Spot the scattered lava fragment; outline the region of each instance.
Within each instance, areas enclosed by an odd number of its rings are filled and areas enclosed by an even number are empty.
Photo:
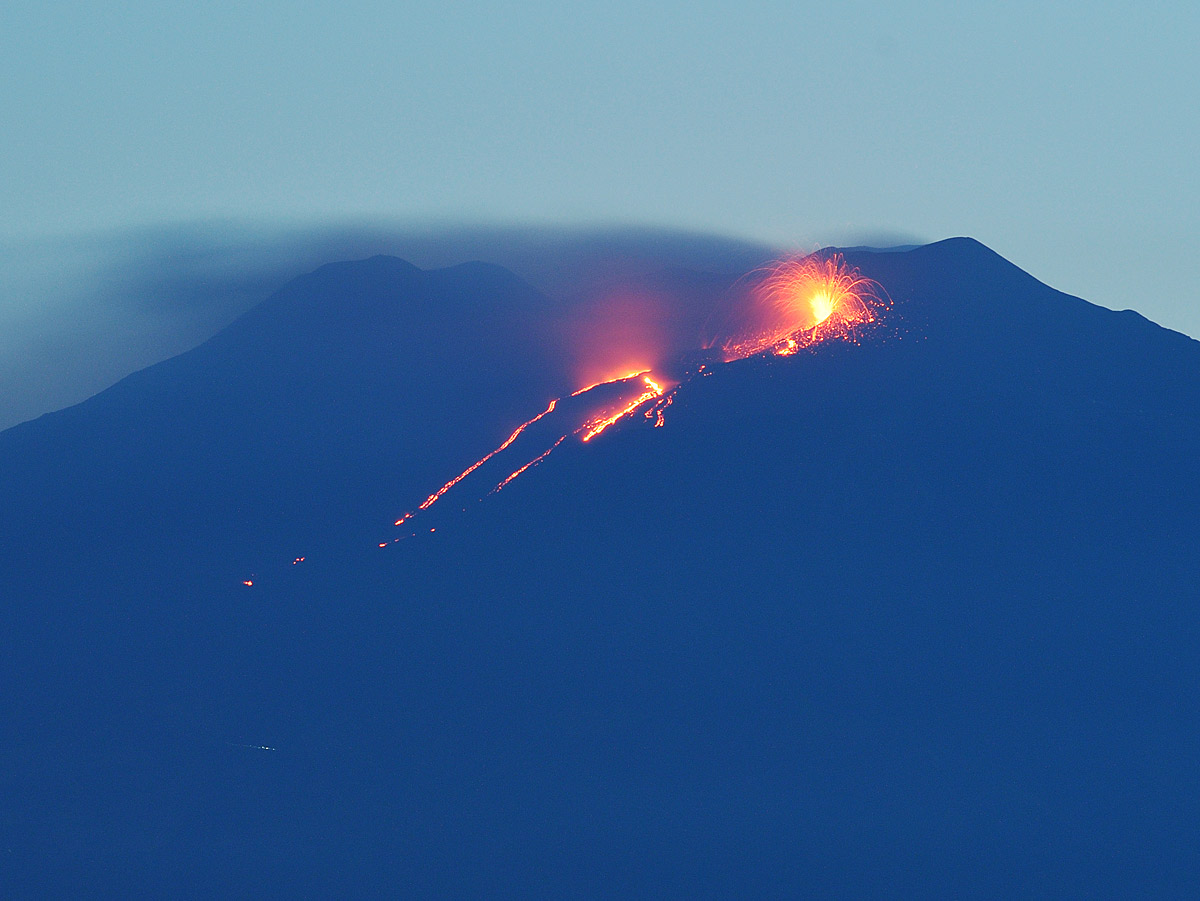
[[[753,303],[729,317],[722,334],[710,342],[709,347],[719,346],[725,355],[726,362],[765,353],[786,356],[829,339],[854,340],[860,329],[875,322],[890,304],[882,287],[847,264],[839,253],[815,254],[803,258],[782,260],[751,274]]]

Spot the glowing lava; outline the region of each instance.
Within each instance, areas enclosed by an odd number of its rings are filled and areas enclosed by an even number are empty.
[[[486,493],[491,494],[501,490],[542,461],[570,437],[577,436],[583,442],[588,442],[619,421],[644,408],[647,419],[657,417],[656,426],[663,423],[662,408],[669,404],[671,399],[665,379],[653,377],[647,369],[582,388],[567,397],[551,400],[545,410],[516,428],[505,441],[434,491],[414,510],[403,514],[393,524],[398,527],[404,526],[420,513],[431,508],[457,486],[496,458],[504,454],[535,425],[553,414],[556,418],[550,427],[563,428],[549,444],[515,468]],[[385,548],[389,542],[382,542],[378,545]]]
[[[624,374],[593,383],[577,390],[570,395],[572,398],[581,396],[599,387],[633,379],[647,374],[651,371],[647,368],[642,368],[629,371]]]
[[[727,334],[712,341],[709,346],[720,346],[729,361],[763,353],[787,355],[830,338],[854,339],[859,328],[874,322],[889,304],[882,287],[846,263],[840,254],[833,253],[779,261],[753,274],[752,303],[748,310],[740,311],[736,328],[726,328]]]
[[[645,391],[618,411],[614,413],[603,415],[587,423],[576,433],[582,433],[581,440],[586,443],[616,422],[630,414],[649,401],[664,396],[664,387],[645,373],[643,380],[647,387]]]
[[[584,387],[568,396],[551,400],[545,410],[517,427],[505,441],[426,497],[415,510],[403,514],[394,523],[398,528],[430,508],[475,473],[474,484],[490,476],[491,489],[473,491],[477,500],[501,490],[540,463],[572,436],[587,444],[615,424],[639,413],[656,428],[665,425],[664,411],[672,404],[678,390],[692,378],[712,376],[714,366],[757,355],[789,356],[831,338],[856,341],[862,328],[877,321],[890,303],[882,287],[846,263],[840,254],[832,253],[779,261],[750,275],[750,290],[739,295],[739,304],[732,312],[726,311],[725,323],[704,349],[718,348],[715,360],[710,352],[702,363],[695,357],[670,381],[646,369]],[[510,456],[520,463],[510,469],[494,470]],[[400,539],[379,543],[381,549]],[[496,482],[499,471],[510,473]]]
[[[492,490],[492,494],[501,490],[528,470],[542,461],[568,437],[564,435],[555,441],[551,447],[527,463],[523,465],[509,475]]]
[[[822,290],[813,295],[809,302],[812,309],[816,326],[819,325],[831,316],[834,310],[834,302],[827,291]]]
[[[497,455],[508,449],[527,428],[553,412],[559,399],[552,399],[544,411],[516,428],[505,441],[494,450],[473,464],[461,473],[443,485],[436,491],[427,497],[418,507],[418,511],[427,510],[457,484]],[[395,521],[394,526],[401,526],[415,515],[415,511],[405,514]]]

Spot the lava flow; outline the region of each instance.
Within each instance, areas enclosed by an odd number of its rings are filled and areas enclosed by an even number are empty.
[[[501,490],[542,461],[570,437],[578,437],[581,442],[589,442],[617,422],[644,408],[648,417],[658,416],[657,426],[662,424],[661,408],[669,404],[671,399],[667,381],[644,370],[585,387],[566,397],[551,400],[545,410],[517,427],[501,444],[428,495],[417,508],[400,516],[393,525],[404,527],[419,514],[430,509],[454,489],[473,475],[493,487],[478,493],[478,499]],[[508,451],[523,461],[501,478],[495,476],[487,483],[487,474],[509,456]]]
[[[582,433],[581,440],[586,443],[616,422],[633,412],[647,402],[663,396],[665,392],[661,384],[657,383],[648,373],[641,376],[647,388],[642,393],[616,412],[603,415],[585,424],[583,428],[577,431]]]
[[[431,494],[420,504],[417,511],[406,513],[396,520],[394,526],[401,526],[418,512],[428,509],[456,485],[474,472],[494,457],[509,448],[526,429],[547,415],[553,412],[559,399],[552,399],[544,411],[517,427],[503,443]]]
[[[400,516],[393,524],[401,528],[432,507],[467,480],[480,486],[473,494],[477,500],[501,490],[542,461],[572,436],[587,444],[615,424],[639,413],[656,428],[665,425],[664,411],[672,404],[679,389],[694,377],[713,375],[712,366],[759,355],[788,356],[829,339],[856,340],[862,328],[875,323],[890,304],[882,287],[847,264],[839,253],[779,261],[748,276],[749,292],[743,291],[733,311],[726,311],[723,324],[704,346],[711,353],[699,355],[670,379],[647,369],[584,387],[571,395],[551,400],[544,411],[518,426],[502,443],[431,493],[417,508]],[[380,548],[418,533],[412,532],[379,544]],[[501,466],[510,456],[520,461],[519,465]]]

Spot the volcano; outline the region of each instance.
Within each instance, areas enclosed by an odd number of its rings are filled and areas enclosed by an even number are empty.
[[[0,746],[0,885],[9,895],[793,896],[1193,895],[1200,873],[1200,728],[1193,711],[1200,677],[1200,344],[1128,312],[1112,312],[1053,290],[973,240],[954,239],[903,251],[845,250],[845,262],[885,289],[892,305],[870,333],[790,353],[681,363],[665,424],[642,414],[619,417],[588,441],[564,441],[501,491],[490,491],[513,467],[482,468],[446,493],[431,524],[394,543],[392,522],[577,386],[564,322],[580,318],[500,268],[481,263],[427,272],[390,257],[330,265],[290,285],[203,346],[129,378],[86,403],[0,433],[5,738]],[[526,460],[595,414],[563,406],[514,438]],[[742,273],[668,273],[660,279],[734,287]],[[685,308],[671,322],[703,322],[703,310]]]

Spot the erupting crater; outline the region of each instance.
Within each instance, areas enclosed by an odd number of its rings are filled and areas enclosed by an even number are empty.
[[[503,489],[542,461],[571,437],[587,444],[618,422],[639,420],[659,428],[665,424],[665,412],[685,385],[696,378],[712,375],[714,368],[752,356],[789,356],[828,340],[856,341],[864,329],[878,322],[891,303],[882,287],[847,264],[839,253],[818,253],[805,257],[778,261],[748,275],[726,309],[709,322],[711,335],[691,362],[686,362],[669,375],[646,369],[584,387],[566,397],[551,399],[545,409],[517,427],[502,443],[431,493],[414,509],[399,516],[393,525],[406,530],[402,535],[379,543],[380,548],[423,532],[436,532],[436,526],[414,529],[413,521],[448,496],[465,496],[478,501]]]
[[[890,305],[886,293],[879,284],[848,265],[839,253],[819,254],[779,261],[748,275],[750,303],[739,305],[724,314],[720,325],[706,347],[721,347],[727,362],[764,353],[787,355],[829,339],[855,340],[863,328],[876,322]]]

